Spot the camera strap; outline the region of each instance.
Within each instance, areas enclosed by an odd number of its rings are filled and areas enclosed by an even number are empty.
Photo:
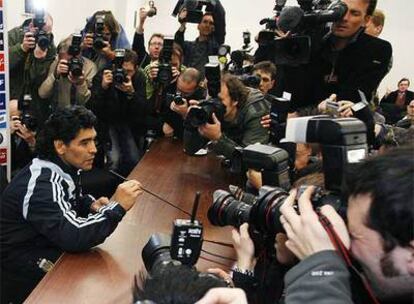
[[[345,262],[350,272],[351,276],[357,279],[361,282],[363,287],[366,292],[367,296],[371,303],[376,304],[380,304],[366,278],[355,266],[352,261],[349,250],[346,247],[340,238],[337,234],[333,226],[327,217],[318,210],[317,212],[319,220],[323,227],[326,231],[330,239],[336,250],[341,257]]]

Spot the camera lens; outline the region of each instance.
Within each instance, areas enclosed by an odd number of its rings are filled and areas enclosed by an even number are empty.
[[[281,215],[279,210],[285,201],[289,194],[281,188],[267,187],[266,186],[261,189],[262,194],[260,194],[256,204],[253,207],[251,218],[252,222],[256,229],[260,231],[272,233],[276,233],[284,231],[282,226],[280,222],[280,215]]]
[[[252,206],[243,202],[236,200],[229,192],[222,190],[218,190],[213,193],[214,201],[212,205],[208,211],[208,218],[211,224],[218,226],[225,226],[229,225],[231,226],[238,227],[245,222],[249,222],[250,212]]]
[[[148,272],[152,271],[160,265],[173,261],[170,254],[170,247],[171,239],[168,235],[160,233],[155,233],[157,234],[152,234],[146,245],[144,247],[141,254],[145,267]]]
[[[207,123],[209,118],[209,115],[204,108],[200,107],[202,108],[191,108],[191,109],[188,114],[187,118],[192,126],[194,127],[198,127],[203,125]]]

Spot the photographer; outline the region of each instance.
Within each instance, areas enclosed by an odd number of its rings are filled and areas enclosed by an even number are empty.
[[[119,48],[130,49],[131,47],[124,30],[120,23],[115,18],[111,11],[106,11],[104,10],[95,12],[92,17],[89,18],[87,23],[82,32],[83,36],[82,49],[82,56],[83,56],[91,60],[96,64],[98,71],[100,71],[109,64],[115,58],[115,54],[114,50]]]
[[[302,105],[296,103],[293,107],[303,106],[304,104],[316,104],[328,98],[333,94],[336,94],[338,102],[344,100],[358,103],[361,99],[358,90],[362,91],[368,101],[372,99],[372,95],[375,91],[381,81],[388,72],[392,53],[392,48],[389,42],[369,35],[364,32],[365,27],[376,7],[376,0],[343,0],[348,9],[344,17],[340,20],[332,24],[331,31],[322,41],[321,48],[311,60],[314,96],[302,101]]]
[[[269,105],[265,100],[262,93],[260,91],[246,87],[237,77],[229,74],[224,74],[221,80],[221,89],[219,95],[222,105],[226,106],[222,121],[218,120],[217,113],[212,114],[211,121],[202,125],[197,128],[189,126],[185,131],[184,136],[184,145],[187,153],[193,154],[205,145],[207,141],[211,141],[211,146],[215,153],[220,155],[224,155],[227,159],[231,159],[236,151],[236,147],[240,146],[244,147],[250,144],[257,143],[268,143],[268,134],[266,129],[261,126],[260,121],[261,117],[269,111]]]
[[[209,62],[208,56],[217,55],[219,46],[225,42],[225,11],[221,3],[217,0],[212,12],[206,12],[197,27],[199,34],[195,41],[184,41],[184,35],[186,28],[186,19],[188,12],[187,8],[182,8],[178,19],[181,24],[175,35],[175,41],[181,46],[184,51],[184,66],[193,67],[200,71],[203,79],[204,77],[205,64]]]
[[[174,93],[177,88],[177,80],[181,73],[185,72],[185,66],[182,65],[183,59],[183,51],[180,46],[172,41],[172,39],[164,39],[164,44],[167,43],[170,45],[165,45],[159,59],[150,64],[143,70],[146,77],[146,96],[148,101],[146,113],[149,113],[146,118],[147,129],[154,130],[157,136],[165,135],[166,133],[171,135],[172,131],[170,127],[165,125],[163,115],[166,111],[170,111],[169,107],[166,103],[166,99],[167,93]]]
[[[183,134],[183,123],[190,105],[198,104],[198,101],[204,99],[206,96],[206,90],[200,86],[201,80],[201,75],[199,71],[194,68],[188,68],[182,73],[180,75],[177,80],[176,90],[167,95],[167,98],[173,94],[174,97],[170,104],[170,109],[166,109],[164,116],[165,124],[168,124],[164,128],[164,132],[167,136],[167,129],[170,128],[170,133],[173,132],[175,136],[182,138]]]
[[[92,95],[91,101],[88,105],[96,114],[101,123],[102,131],[107,138],[110,147],[107,153],[109,168],[118,172],[124,175],[128,175],[142,156],[142,147],[138,147],[134,139],[134,135],[137,137],[143,136],[145,132],[144,126],[135,124],[132,131],[131,127],[135,121],[141,122],[145,114],[146,100],[145,98],[144,87],[145,78],[143,74],[137,67],[137,56],[134,51],[119,49],[120,53],[116,60],[113,70],[105,69],[100,73],[97,74],[93,80]]]
[[[44,99],[49,99],[53,102],[58,103],[51,106],[54,108],[62,108],[71,105],[84,105],[90,99],[91,95],[90,89],[92,85],[92,80],[97,71],[95,64],[90,60],[84,57],[80,56],[80,46],[73,46],[73,35],[59,43],[57,50],[58,55],[50,67],[48,76],[40,87],[38,92],[40,97]]]
[[[22,122],[21,117],[21,113],[18,109],[18,101],[15,99],[9,101],[10,128],[10,134],[12,169],[12,175],[14,176],[18,171],[24,167],[31,161],[34,156],[34,150],[36,142],[35,135],[37,134],[32,130],[28,129]]]
[[[412,178],[414,171],[413,155],[414,151],[412,146],[392,150],[385,154],[364,161],[356,167],[348,177],[346,194],[348,198],[347,217],[348,231],[344,222],[331,206],[323,206],[320,211],[330,223],[337,236],[328,235],[321,221],[312,206],[311,199],[313,188],[308,188],[300,197],[298,203],[300,214],[294,210],[296,191],[292,192],[281,208],[282,215],[280,220],[289,239],[285,245],[302,261],[288,272],[285,278],[286,288],[286,304],[310,302],[327,303],[377,303],[361,289],[357,290],[358,279],[342,257],[346,248],[350,248],[350,253],[360,264],[376,296],[384,303],[410,303],[414,292],[413,247],[414,243],[413,230],[414,217],[412,202],[414,192]],[[344,246],[340,251],[334,252],[339,249],[331,240],[340,238]]]
[[[38,156],[15,177],[4,191],[0,208],[0,241],[1,271],[3,275],[1,282],[1,303],[21,303],[42,278],[52,267],[63,252],[83,252],[102,243],[113,232],[128,210],[132,208],[138,196],[142,193],[140,183],[134,180],[127,181],[119,185],[111,199],[104,197],[96,199],[90,195],[83,195],[80,178],[80,170],[91,170],[96,152],[95,140],[96,132],[94,128],[96,117],[83,107],[77,106],[59,110],[52,114],[37,137],[36,150]]]
[[[56,54],[56,48],[54,44],[52,31],[53,21],[51,16],[42,12],[37,12],[33,18],[25,21],[21,26],[13,28],[8,32],[10,80],[10,97],[20,99],[25,94],[30,94],[34,100],[30,106],[33,113],[37,118],[40,123],[44,122],[50,113],[48,104],[41,101],[38,95],[38,88],[46,77],[50,66],[54,59]]]
[[[147,17],[149,13],[145,8],[140,8],[139,15],[139,23],[134,34],[132,49],[137,53],[138,57],[138,65],[143,68],[150,64],[158,59],[163,46],[163,41],[164,37],[161,33],[156,33],[152,34],[148,42],[148,53],[145,48],[144,37],[144,24]]]
[[[274,90],[277,72],[276,74],[276,67],[272,62],[268,61],[257,62],[253,67],[253,69],[252,73],[257,76],[260,77],[260,81],[259,88],[262,93],[266,95],[266,94],[270,94],[275,95]]]

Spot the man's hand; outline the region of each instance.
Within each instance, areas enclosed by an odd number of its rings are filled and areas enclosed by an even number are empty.
[[[210,268],[206,270],[208,271],[207,272],[215,275],[221,278],[225,281],[229,288],[230,287],[234,287],[234,283],[230,274],[223,270],[219,268]]]
[[[135,92],[131,79],[128,75],[127,77],[127,81],[121,84],[122,85],[117,85],[117,88],[122,91],[128,94],[134,94]]]
[[[353,115],[352,107],[354,106],[354,103],[350,101],[343,100],[338,102],[339,108],[338,107],[338,112],[340,117],[352,117]]]
[[[40,45],[36,45],[34,50],[33,54],[36,59],[44,59],[47,55],[48,49],[43,50],[38,46]]]
[[[143,192],[141,189],[141,185],[138,181],[134,180],[129,180],[124,182],[118,186],[116,191],[112,198],[112,200],[116,201],[117,202],[127,211],[134,205],[137,197]]]
[[[91,48],[93,48],[94,36],[94,34],[92,33],[87,33],[84,37],[81,45],[81,49],[83,50]]]
[[[90,207],[91,211],[95,212],[95,213],[99,211],[100,208],[106,205],[108,205],[109,201],[110,200],[106,197],[100,197],[100,198],[96,200],[92,203]]]
[[[316,253],[326,250],[336,250],[327,233],[320,222],[318,216],[314,210],[310,199],[315,187],[308,187],[298,200],[299,215],[293,207],[295,204],[296,190],[292,190],[289,196],[280,209],[281,215],[280,220],[286,232],[289,239],[286,243],[287,248],[293,252],[300,260],[302,260]],[[336,212],[332,206],[328,205],[324,205],[321,209],[321,213],[326,216],[332,225],[335,231],[346,247],[350,248],[350,238],[345,224],[341,217]]]
[[[71,72],[69,72],[68,76],[68,80],[72,83],[77,86],[80,86],[84,84],[85,82],[85,77],[83,72],[82,70],[82,75],[78,76],[73,76]]]
[[[102,81],[101,85],[104,90],[107,90],[112,85],[113,81],[113,75],[111,70],[104,70],[103,74]]]
[[[180,74],[181,73],[179,69],[178,69],[174,66],[171,67],[172,75],[172,81],[170,82],[173,82],[177,79]]]
[[[26,53],[28,53],[30,50],[35,48],[36,46],[35,39],[33,33],[29,32],[28,32],[24,34],[24,36],[23,41],[21,45],[21,49]]]
[[[332,94],[329,98],[322,101],[318,104],[318,111],[321,113],[326,113],[327,109],[327,101],[329,100],[335,102],[336,102],[336,98],[337,98],[336,94]]]
[[[101,53],[108,59],[113,60],[115,57],[115,53],[112,49],[110,43],[108,41],[104,41],[105,47],[104,46],[101,50]]]
[[[171,110],[179,114],[184,118],[186,117],[188,111],[189,105],[188,107],[188,103],[186,99],[182,98],[184,102],[184,103],[179,105],[177,104],[173,101],[171,102],[170,107]]]
[[[221,128],[221,124],[214,113],[213,112],[212,117],[214,122],[213,124],[207,123],[206,124],[199,127],[198,130],[201,135],[211,140],[215,140],[216,141],[220,139],[222,135]]]
[[[21,120],[20,122],[19,116],[11,116],[10,123],[10,133],[13,134],[18,130],[20,125],[21,125]]]
[[[67,75],[69,71],[68,61],[64,59],[60,59],[56,68],[56,75],[59,76],[63,75]]]
[[[178,20],[181,24],[181,25],[185,27],[186,22],[185,21],[185,20],[187,16],[187,9],[185,8],[183,8],[179,14],[178,16]]]
[[[147,13],[148,13],[145,8],[146,7],[141,7],[139,11],[139,16],[140,24],[144,25],[142,24],[144,24],[146,19],[148,15]]]
[[[270,114],[267,114],[261,117],[261,122],[260,122],[263,128],[269,129],[271,125],[271,119]]]
[[[150,63],[150,69],[149,67],[148,74],[149,78],[153,81],[157,78],[159,69],[158,66],[159,65],[158,61],[157,61]]]
[[[232,232],[232,239],[234,248],[237,254],[237,267],[244,270],[248,270],[252,271],[256,263],[256,260],[254,256],[255,249],[254,248],[254,243],[250,237],[248,229],[249,225],[245,223],[240,226],[239,231],[233,227]]]
[[[35,132],[28,129],[25,125],[21,124],[18,127],[17,131],[16,129],[16,135],[17,135],[25,141],[30,147],[34,147],[36,143],[36,134]]]
[[[223,287],[221,288],[213,288],[208,291],[203,298],[196,302],[195,304],[248,304],[246,296],[243,290],[239,288],[227,288]]]

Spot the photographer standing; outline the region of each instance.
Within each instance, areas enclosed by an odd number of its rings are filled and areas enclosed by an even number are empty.
[[[33,18],[25,21],[21,26],[14,28],[8,32],[9,55],[10,71],[10,96],[12,99],[17,98],[23,98],[23,94],[30,94],[33,99],[29,109],[41,124],[46,120],[50,112],[48,104],[40,101],[38,94],[38,88],[46,77],[50,66],[56,55],[56,48],[54,44],[52,31],[53,23],[52,17],[48,14],[43,12],[37,12]]]
[[[135,124],[133,130],[130,129],[134,121],[142,122],[144,117],[146,105],[145,93],[144,88],[145,78],[143,74],[137,67],[137,55],[133,50],[116,50],[121,53],[113,70],[105,69],[93,78],[92,97],[89,106],[97,116],[100,121],[101,132],[105,132],[106,140],[111,144],[107,154],[110,169],[118,172],[124,175],[128,175],[142,156],[143,151],[137,146],[134,136],[139,137],[145,134],[144,126]]]
[[[184,41],[184,35],[186,28],[186,19],[189,13],[189,11],[184,6],[179,15],[179,21],[181,25],[175,35],[175,42],[179,44],[184,51],[184,66],[193,67],[200,71],[204,79],[205,64],[209,62],[208,56],[217,55],[219,46],[224,43],[226,34],[225,23],[225,11],[220,1],[216,1],[212,12],[206,12],[203,16],[197,27],[200,35],[193,41]]]
[[[73,35],[63,40],[57,47],[58,55],[50,67],[48,76],[39,89],[39,96],[44,99],[50,99],[58,104],[51,104],[55,108],[62,108],[71,105],[83,105],[88,101],[91,96],[91,92],[92,80],[97,71],[95,64],[90,60],[84,57],[80,56],[80,45],[77,46],[73,45]]]
[[[124,30],[119,22],[115,18],[111,11],[104,10],[95,12],[92,17],[89,18],[84,30],[83,31],[82,56],[91,59],[95,64],[100,72],[104,67],[108,66],[115,57],[115,53],[114,50],[119,48],[130,49],[131,47]]]
[[[206,123],[196,128],[193,126],[186,129],[184,135],[184,143],[187,153],[192,154],[196,152],[206,144],[208,140],[211,141],[214,152],[231,160],[236,151],[236,147],[240,146],[244,147],[250,144],[259,143],[268,143],[268,132],[260,123],[261,117],[269,112],[269,105],[265,100],[263,95],[260,91],[246,87],[237,77],[226,73],[221,80],[221,88],[219,96],[223,105],[225,106],[225,112],[222,121],[218,119],[217,114],[212,113],[212,121]]]

